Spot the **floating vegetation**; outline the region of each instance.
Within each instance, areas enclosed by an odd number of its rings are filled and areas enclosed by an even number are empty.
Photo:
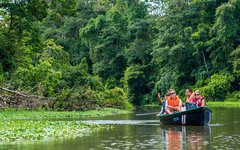
[[[84,123],[80,121],[28,121],[18,120],[16,121],[1,121],[0,124],[1,128],[0,129],[1,138],[0,136],[0,143],[8,143],[21,142],[45,140],[52,140],[67,139],[80,137],[91,132],[100,128],[102,126],[100,126],[96,124],[90,124]]]
[[[125,114],[129,113],[129,111],[117,109],[109,108],[105,108],[100,110],[84,111],[68,111],[70,112],[64,111],[39,111],[33,110],[35,111],[26,110],[8,109],[2,110],[0,113],[0,118],[3,120],[29,119],[48,119],[67,118],[87,118],[94,117],[111,116],[121,114]]]
[[[85,118],[83,119],[94,117],[106,116],[129,113],[129,111],[122,110],[116,109],[108,108],[106,109],[98,110],[82,112],[73,111],[69,112],[45,111],[33,111],[10,109],[0,110],[0,116],[2,120],[0,123],[1,128],[0,129],[0,144],[20,142],[46,141],[53,140],[68,139],[77,138],[97,130],[104,127],[103,126],[92,123],[83,122],[78,120],[77,122],[76,120],[68,121],[72,118]],[[62,119],[66,118],[66,121],[58,121]]]

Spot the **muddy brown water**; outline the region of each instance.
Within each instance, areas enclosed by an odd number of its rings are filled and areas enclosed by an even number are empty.
[[[82,138],[54,141],[42,141],[25,144],[21,143],[11,144],[5,145],[7,144],[0,145],[0,149],[7,150],[13,150],[17,149],[22,150],[91,150],[97,150],[101,149],[106,150],[138,150],[142,149],[157,150],[165,149],[172,150],[177,149],[188,150],[200,150],[217,149],[215,150],[224,149],[240,149],[240,108],[211,108],[213,111],[211,124],[208,126],[161,126],[159,123],[159,119],[155,115],[141,116],[136,116],[135,113],[126,115],[120,115],[111,117],[93,118],[84,121],[88,122],[100,124],[105,126],[109,126],[109,128],[98,131],[85,135]],[[139,113],[156,111],[156,107],[143,108]]]

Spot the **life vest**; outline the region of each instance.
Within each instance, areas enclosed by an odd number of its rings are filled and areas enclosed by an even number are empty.
[[[167,102],[167,104],[174,107],[179,106],[180,100],[178,96],[176,96],[175,99],[173,99],[170,97],[168,97]]]
[[[199,99],[193,98],[190,100],[198,105],[198,107],[200,107],[202,106],[202,100],[205,98],[202,97],[197,98]]]

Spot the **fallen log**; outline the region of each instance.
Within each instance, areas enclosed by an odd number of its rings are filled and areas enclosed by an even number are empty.
[[[38,108],[42,106],[52,109],[54,108],[56,98],[54,97],[48,97],[32,95],[17,91],[9,89],[4,87],[0,87],[0,108],[7,108],[5,107],[14,108],[22,108],[33,109]],[[5,94],[2,93],[4,92]]]
[[[54,98],[47,97],[41,96],[31,95],[27,95],[20,92],[11,90],[7,88],[1,87],[0,86],[0,90],[1,90],[11,93],[21,96],[29,98],[32,97],[40,99],[56,99]]]
[[[25,96],[23,97],[28,97],[30,96],[20,93],[21,92],[11,90],[6,88],[0,87],[1,90],[5,91],[16,94],[16,95]]]

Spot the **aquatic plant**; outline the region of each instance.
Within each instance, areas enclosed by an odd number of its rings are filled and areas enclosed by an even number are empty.
[[[84,123],[80,121],[35,121],[17,120],[15,121],[1,121],[0,124],[1,128],[0,129],[1,138],[0,136],[0,143],[4,143],[23,142],[31,141],[48,140],[52,140],[67,139],[80,137],[91,132],[96,130],[102,127],[96,124],[92,124]]]
[[[114,115],[121,114],[125,114],[131,112],[129,111],[124,110],[109,108],[105,108],[100,110],[84,111],[44,111],[38,110],[40,111],[35,110],[31,110],[15,109],[2,109],[0,112],[0,118],[3,120],[28,119],[48,119],[67,118],[76,118],[97,117]]]

